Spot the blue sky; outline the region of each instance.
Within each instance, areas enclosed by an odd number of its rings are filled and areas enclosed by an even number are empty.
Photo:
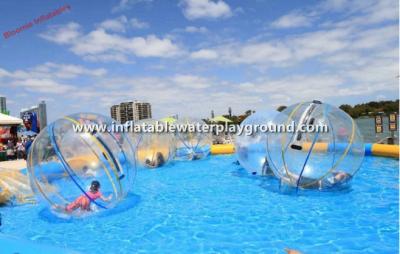
[[[328,0],[324,1],[284,1],[262,0],[247,1],[231,0],[190,0],[166,1],[162,0],[56,1],[0,1],[0,33],[14,30],[30,21],[65,5],[69,5],[72,9],[7,39],[0,37],[0,95],[6,96],[11,115],[18,115],[20,109],[36,104],[41,100],[47,100],[50,121],[63,115],[83,111],[97,112],[109,115],[109,106],[130,99],[152,102],[154,118],[174,114],[205,117],[209,116],[212,109],[217,114],[225,114],[230,106],[237,115],[248,109],[261,110],[308,100],[318,99],[337,106],[344,103],[353,104],[374,100],[399,99],[398,76],[398,1],[391,0],[369,1]]]

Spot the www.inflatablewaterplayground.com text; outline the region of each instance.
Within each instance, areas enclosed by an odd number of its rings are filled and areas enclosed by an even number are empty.
[[[327,125],[321,124],[312,125],[302,124],[298,125],[294,122],[287,124],[253,124],[243,125],[221,124],[188,123],[182,124],[173,124],[157,121],[149,123],[144,122],[140,123],[134,123],[133,121],[129,121],[124,124],[119,124],[114,122],[110,124],[74,124],[73,127],[74,132],[81,133],[107,132],[120,133],[177,133],[175,132],[184,133],[212,133],[216,135],[227,133],[250,136],[259,133],[265,133],[269,132],[274,133],[282,133],[286,132],[291,133],[297,132],[312,133],[325,133],[330,131]]]

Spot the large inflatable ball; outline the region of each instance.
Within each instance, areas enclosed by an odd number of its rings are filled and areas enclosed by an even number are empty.
[[[316,101],[295,104],[289,107],[275,117],[274,122],[277,126],[279,132],[268,136],[267,143],[268,158],[275,175],[280,179],[282,183],[298,188],[310,188],[325,189],[348,186],[351,180],[359,168],[363,160],[364,154],[364,146],[363,139],[355,122],[349,115],[340,109],[330,105]]]
[[[272,173],[267,158],[266,144],[267,142],[268,129],[273,122],[273,120],[279,112],[274,110],[266,110],[264,111],[257,112],[247,117],[241,124],[241,133],[238,133],[235,140],[235,146],[236,156],[241,166],[247,170],[250,174],[257,175],[267,175]]]
[[[141,166],[148,168],[155,168],[160,167],[164,165],[173,158],[175,150],[174,135],[173,133],[165,131],[164,127],[166,123],[149,119],[145,119],[134,124],[138,125],[141,129],[141,131],[133,134],[133,141],[136,145],[137,160]]]
[[[115,133],[106,129],[111,130],[112,119],[97,114],[81,113],[59,119],[49,125],[46,129],[42,130],[33,143],[29,151],[27,161],[31,187],[37,197],[49,205],[54,211],[73,215],[80,215],[87,211],[109,209],[114,206],[125,197],[133,185],[136,173],[135,152],[131,142],[124,133]]]
[[[210,131],[208,131],[206,124],[204,121],[191,118],[182,118],[173,123],[176,127],[175,134],[176,147],[175,154],[175,160],[196,160],[201,159],[209,155],[210,153],[212,142],[212,136]]]

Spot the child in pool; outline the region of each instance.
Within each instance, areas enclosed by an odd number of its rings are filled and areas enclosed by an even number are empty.
[[[96,180],[93,180],[91,184],[89,192],[86,192],[86,195],[84,194],[80,196],[74,201],[66,206],[65,209],[66,212],[70,213],[79,208],[82,210],[90,211],[90,204],[92,200],[95,200],[99,198],[105,202],[109,202],[112,197],[112,193],[108,198],[104,197],[100,191],[100,182]],[[87,197],[88,195],[90,199]]]
[[[157,152],[156,155],[156,159],[154,160],[147,159],[145,160],[145,164],[150,167],[153,168],[159,167],[165,164],[165,160],[163,154],[161,152]]]

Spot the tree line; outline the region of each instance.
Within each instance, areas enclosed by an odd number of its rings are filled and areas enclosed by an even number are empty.
[[[346,104],[341,105],[339,108],[348,113],[351,117],[356,118],[366,116],[372,116],[380,114],[388,115],[390,113],[398,112],[399,110],[399,100],[391,101],[387,100],[389,101],[373,101],[365,103],[359,104],[357,104],[353,106]]]
[[[374,116],[380,114],[388,115],[390,113],[394,113],[394,112],[398,113],[399,109],[399,100],[389,100],[387,101],[373,101],[365,103],[357,104],[353,106],[346,104],[341,105],[338,107],[347,113],[352,117],[355,118],[361,117]],[[281,112],[285,109],[286,109],[286,106],[282,105],[277,108],[277,110]]]
[[[389,113],[398,112],[399,110],[399,100],[387,101],[373,101],[352,106],[348,104],[343,104],[338,107],[347,113],[352,117],[355,118],[367,116],[373,116],[379,114],[383,114],[388,115]],[[239,124],[247,117],[256,112],[253,110],[248,110],[243,113],[245,114],[237,115],[232,115],[232,111],[229,107],[228,114],[222,115],[231,120],[232,120],[232,124]],[[282,105],[277,108],[277,111],[281,112],[287,108],[288,106]],[[214,113],[212,110],[211,116],[213,119]],[[207,122],[207,119],[203,119],[203,120]]]

